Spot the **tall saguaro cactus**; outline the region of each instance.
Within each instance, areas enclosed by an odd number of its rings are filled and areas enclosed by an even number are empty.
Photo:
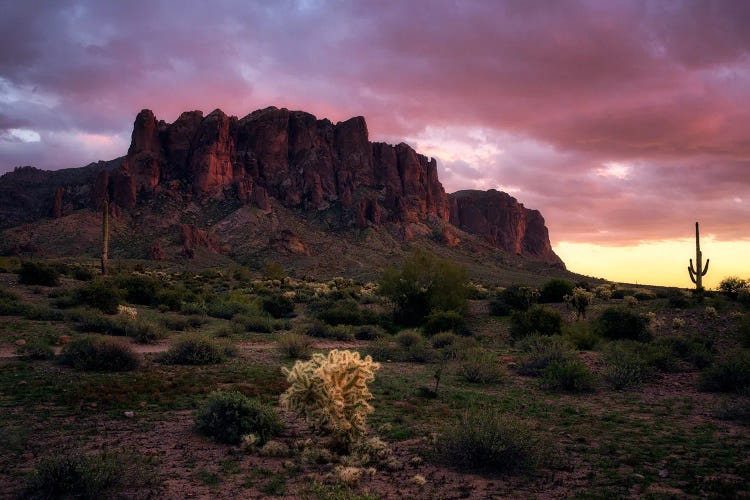
[[[708,270],[710,259],[706,259],[705,268],[703,268],[702,261],[702,253],[700,249],[699,228],[699,223],[695,222],[696,256],[696,266],[694,269],[692,259],[690,259],[690,265],[688,269],[691,281],[696,285],[696,291],[703,291],[702,281],[702,277],[705,276]]]
[[[107,200],[104,200],[102,208],[102,243],[101,266],[102,275],[106,275],[108,267],[108,256],[109,234],[109,222],[108,224],[109,206]]]

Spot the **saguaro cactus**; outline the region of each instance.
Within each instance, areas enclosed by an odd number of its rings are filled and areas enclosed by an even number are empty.
[[[700,249],[699,230],[699,223],[695,222],[696,256],[696,267],[694,268],[692,259],[690,259],[690,265],[688,269],[691,281],[696,285],[696,290],[700,291],[703,290],[702,281],[702,277],[705,276],[708,270],[710,259],[706,259],[705,268],[703,268],[702,261],[702,253]]]
[[[109,229],[108,220],[109,209],[108,202],[104,200],[102,208],[102,243],[101,266],[102,275],[107,275],[108,259]]]

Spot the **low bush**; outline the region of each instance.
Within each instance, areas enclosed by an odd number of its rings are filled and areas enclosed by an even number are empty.
[[[404,348],[409,348],[413,346],[419,345],[424,343],[424,339],[418,331],[414,330],[404,330],[397,335],[395,339],[400,346]]]
[[[162,323],[166,329],[174,331],[184,331],[189,329],[198,328],[206,323],[207,321],[205,317],[197,315],[193,315],[189,316],[163,316]]]
[[[611,307],[606,309],[594,323],[594,330],[598,335],[612,340],[629,339],[643,341],[647,341],[651,339],[651,335],[647,328],[648,324],[648,320],[635,312],[621,307]]]
[[[750,353],[745,350],[727,359],[717,363],[705,369],[701,376],[700,385],[702,390],[710,392],[748,393],[750,390]]]
[[[643,292],[637,292],[632,296],[640,302],[643,301],[649,301],[654,300],[656,299],[656,295],[651,293]]]
[[[750,314],[744,314],[739,320],[736,329],[738,335],[740,339],[741,344],[745,347],[750,347]]]
[[[573,294],[574,284],[566,279],[552,279],[546,283],[542,288],[538,299],[539,303],[560,303],[564,301],[564,296]]]
[[[198,431],[205,435],[210,436],[223,443],[238,444],[244,436],[251,435],[256,436],[260,445],[277,435],[283,430],[283,425],[277,413],[272,407],[251,399],[238,392],[213,392],[206,404],[199,411],[195,420]]]
[[[274,320],[267,316],[244,315],[238,315],[233,318],[233,322],[238,326],[238,331],[261,333],[272,333],[275,329]]]
[[[718,289],[728,297],[733,300],[737,300],[740,291],[750,289],[750,281],[734,276],[730,276],[723,279],[719,284]]]
[[[513,417],[492,409],[479,409],[467,413],[459,420],[446,426],[437,439],[433,453],[435,460],[461,470],[472,472],[480,472],[493,474],[525,471],[533,469],[542,461],[542,447],[527,425]]]
[[[123,327],[124,333],[127,336],[132,338],[138,342],[146,344],[155,342],[160,339],[166,337],[166,333],[163,329],[160,324],[154,322],[143,318],[139,318],[132,320],[120,320]]]
[[[59,305],[64,306],[84,305],[98,309],[108,314],[116,314],[122,299],[122,291],[118,288],[113,280],[106,278],[97,278],[92,281],[74,290],[70,301],[64,301]]]
[[[459,368],[460,375],[468,382],[482,384],[496,383],[503,379],[504,372],[497,359],[497,356],[493,353],[481,348],[474,348],[467,352],[460,363]]]
[[[65,315],[62,311],[53,308],[45,304],[27,304],[19,311],[23,317],[30,320],[47,321],[61,321],[65,319]]]
[[[669,354],[662,354],[661,357],[668,357],[685,362],[696,368],[702,369],[709,365],[713,360],[712,342],[703,336],[695,335],[672,335],[656,339],[653,344],[654,348],[666,351]],[[657,368],[663,371],[679,371],[680,369],[676,362],[668,361],[660,364],[657,353],[657,356],[651,355],[657,358],[655,364]]]
[[[605,368],[604,379],[612,387],[617,390],[637,388],[644,382],[652,378],[655,373],[654,369],[634,345],[630,343],[622,341],[618,341],[608,345],[605,354]]]
[[[190,365],[200,365],[217,364],[226,360],[227,356],[232,355],[232,351],[225,346],[220,345],[205,336],[193,334],[186,334],[177,340],[170,349],[161,354],[158,358],[160,362],[167,364]]]
[[[281,350],[285,357],[293,359],[305,359],[309,358],[312,352],[313,340],[308,336],[296,333],[289,333],[280,337],[278,342],[280,350]]]
[[[109,497],[113,489],[123,485],[123,478],[121,462],[114,455],[87,455],[80,452],[70,451],[43,459],[29,477],[24,491],[20,498],[36,499],[75,498],[93,499]]]
[[[428,336],[440,332],[452,331],[460,335],[470,335],[464,316],[460,312],[449,310],[451,311],[435,310],[425,317],[426,321],[422,328],[423,332]]]
[[[561,333],[562,323],[562,316],[555,310],[540,306],[535,306],[526,311],[517,311],[512,315],[510,332],[513,339],[516,340],[526,337],[535,333],[542,335],[555,335]]]
[[[678,309],[682,309],[690,307],[691,302],[689,297],[680,289],[676,288],[669,288],[664,294],[668,302],[669,307]]]
[[[518,311],[526,311],[535,303],[536,303],[540,293],[534,288],[523,285],[513,285],[499,292],[498,299]]]
[[[293,300],[282,295],[271,295],[262,299],[261,306],[263,310],[274,318],[278,319],[293,316],[295,306]]]
[[[26,341],[25,345],[16,347],[16,351],[19,357],[24,360],[49,360],[55,358],[55,353],[53,348],[42,340],[37,338]]]
[[[541,373],[543,386],[549,390],[553,391],[579,393],[586,392],[590,392],[594,390],[594,377],[592,373],[582,361],[576,357],[570,357],[559,360],[552,361]]]
[[[126,301],[133,304],[148,305],[156,305],[157,294],[161,292],[164,287],[164,283],[155,277],[145,275],[133,274],[124,274],[116,276],[115,281],[117,285],[123,292]]]
[[[435,349],[441,349],[445,348],[455,344],[459,337],[453,333],[449,332],[442,332],[434,335],[430,338],[430,342],[431,346]]]
[[[388,335],[386,331],[382,327],[375,325],[364,325],[354,328],[354,338],[358,340],[375,340],[384,337]]]
[[[93,280],[95,276],[94,272],[90,269],[82,266],[76,266],[72,272],[72,277],[77,280],[82,281],[89,281]]]
[[[522,375],[529,376],[540,376],[547,367],[554,362],[561,361],[574,355],[570,346],[560,337],[543,336],[536,334],[525,338],[516,344],[524,354],[521,358],[518,365],[517,372]]]
[[[353,329],[349,326],[345,325],[331,326],[316,320],[308,324],[304,331],[305,334],[311,337],[322,338],[347,341],[355,339]]]
[[[233,300],[227,297],[221,297],[210,301],[207,306],[207,314],[210,316],[223,319],[231,319],[236,315],[246,313],[252,314],[253,308],[246,303]]]
[[[617,289],[612,292],[611,298],[614,299],[623,299],[628,296],[634,296],[637,292],[636,290],[630,289]]]
[[[59,359],[62,364],[70,366],[77,370],[90,371],[129,371],[135,369],[139,366],[139,358],[129,345],[109,337],[97,336],[93,335],[75,339],[63,348]]]
[[[564,325],[563,324],[562,331],[563,337],[575,346],[579,350],[592,350],[601,342],[601,338],[596,334],[589,323],[585,321],[576,321],[576,322]]]
[[[30,261],[23,261],[18,272],[19,283],[29,285],[56,286],[59,284],[60,272],[53,266],[44,262]]]
[[[497,298],[490,301],[489,306],[490,315],[495,316],[501,317],[510,316],[514,309],[501,298]]]
[[[308,308],[318,319],[330,325],[361,325],[368,322],[370,318],[366,317],[365,311],[361,310],[357,302],[351,299],[344,299],[342,300],[330,300],[316,301],[311,303]]]

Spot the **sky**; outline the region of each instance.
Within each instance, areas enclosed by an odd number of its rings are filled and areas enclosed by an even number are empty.
[[[714,267],[704,279],[710,288],[726,275],[750,276],[750,1],[551,1],[393,0],[365,1],[127,1],[0,1],[0,174],[22,164],[51,169],[80,166],[126,154],[135,114],[147,107],[169,123],[185,110],[221,110],[240,117],[269,105],[304,110],[336,122],[359,114],[366,117],[371,139],[409,143],[421,153],[437,158],[440,177],[447,191],[498,188],[544,214],[553,246],[573,272],[631,282],[691,286],[686,267],[694,252],[694,222],[700,220],[703,252]]]

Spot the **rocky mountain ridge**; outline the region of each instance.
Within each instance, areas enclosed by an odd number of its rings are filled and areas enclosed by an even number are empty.
[[[29,207],[30,220],[44,216],[60,217],[85,205],[96,210],[108,198],[115,214],[135,209],[154,196],[171,196],[185,202],[200,200],[228,200],[270,212],[276,204],[306,213],[335,211],[337,228],[364,228],[386,224],[397,226],[403,239],[409,239],[419,232],[434,231],[449,246],[460,244],[460,231],[477,235],[498,249],[559,267],[565,267],[551,249],[544,220],[538,211],[527,209],[507,194],[494,191],[461,191],[451,195],[446,193],[438,178],[436,161],[419,154],[406,144],[393,145],[370,141],[364,117],[356,117],[335,124],[305,112],[270,107],[256,111],[240,119],[217,110],[205,116],[199,111],[184,112],[171,124],[158,120],[151,110],[142,110],[135,119],[130,148],[122,161],[86,166],[77,180],[70,175],[67,182],[50,182],[52,173],[24,168],[0,177],[0,190],[12,191],[18,180],[38,177],[37,182],[51,184],[44,200],[24,200],[16,205]],[[8,204],[4,198],[0,203],[0,227],[29,221],[17,216],[8,218]]]

